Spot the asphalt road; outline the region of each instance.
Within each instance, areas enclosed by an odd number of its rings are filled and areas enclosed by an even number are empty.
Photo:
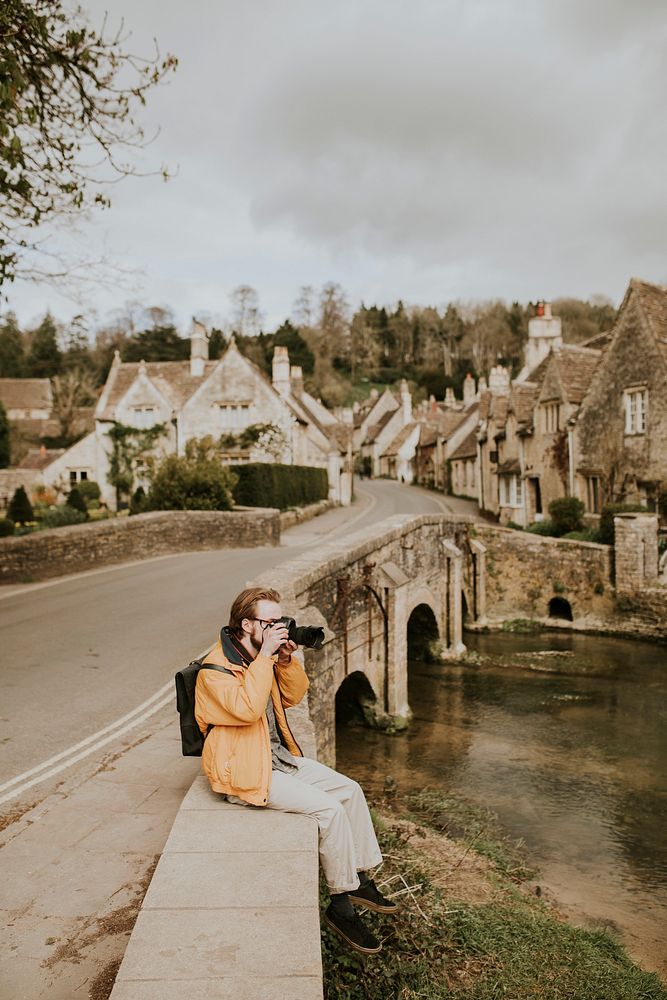
[[[337,509],[285,533],[281,547],[187,553],[108,568],[0,593],[0,625],[2,637],[2,695],[0,784],[12,779],[112,724],[173,679],[174,672],[213,642],[235,595],[251,578],[275,566],[279,588],[279,565],[304,550],[372,524],[397,513],[472,512],[473,505],[389,481],[377,480],[357,484],[357,499],[351,508]]]

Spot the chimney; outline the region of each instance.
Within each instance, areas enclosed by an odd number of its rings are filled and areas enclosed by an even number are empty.
[[[205,370],[205,365],[208,360],[208,338],[205,327],[199,322],[193,318],[192,323],[190,339],[191,343],[190,364],[190,374],[195,377],[203,377]]]
[[[412,421],[412,399],[406,379],[401,379],[400,386],[400,397],[402,406],[404,426]]]
[[[495,393],[502,393],[509,390],[510,382],[510,377],[508,369],[500,365],[492,368],[489,375],[489,389]]]
[[[445,396],[444,400],[445,406],[450,407],[456,407],[456,401],[452,387],[447,387],[445,392]]]
[[[369,396],[370,399],[374,401],[377,400],[378,396],[378,390],[375,388],[371,388]]]
[[[486,391],[488,387],[486,377],[480,376],[478,383],[478,389],[479,393]]]
[[[304,392],[302,367],[294,365],[290,369],[291,390],[293,395],[300,395]]]
[[[463,383],[463,401],[465,406],[469,405],[474,401],[476,394],[476,390],[475,381],[471,373],[467,373]]]
[[[283,397],[289,396],[290,390],[290,366],[288,348],[284,346],[275,346],[274,351],[272,365],[272,381],[274,389]]]
[[[548,354],[551,349],[562,346],[562,339],[561,318],[552,314],[552,306],[550,302],[540,301],[536,309],[536,315],[529,320],[528,329],[528,339],[525,346],[525,362],[524,367],[518,377],[518,381],[523,381],[529,374]]]

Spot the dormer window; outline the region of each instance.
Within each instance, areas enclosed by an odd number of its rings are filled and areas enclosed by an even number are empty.
[[[217,404],[218,416],[218,426],[224,430],[231,430],[242,429],[248,426],[250,421],[250,404],[226,404]]]
[[[624,393],[625,425],[625,434],[641,434],[645,433],[646,427],[646,420],[648,401],[648,390],[644,387],[627,389]]]
[[[152,427],[156,422],[157,411],[155,406],[138,406],[132,408],[132,426],[137,428],[144,429]]]

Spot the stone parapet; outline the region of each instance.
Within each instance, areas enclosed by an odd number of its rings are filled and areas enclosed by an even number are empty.
[[[224,548],[242,548],[268,545],[277,546],[280,542],[280,512],[271,508],[245,508],[232,511],[163,511],[47,530],[24,536],[0,539],[0,583],[20,583],[37,581],[114,564],[180,552]]]
[[[633,512],[616,515],[614,521],[615,578],[616,588],[619,592],[633,591],[656,584],[658,580],[658,519],[657,514]]]

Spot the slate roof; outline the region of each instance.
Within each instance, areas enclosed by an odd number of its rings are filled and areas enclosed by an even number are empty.
[[[534,407],[538,392],[538,387],[535,383],[524,382],[513,384],[510,397],[510,409],[516,417],[517,424],[523,427],[528,426],[532,423]]]
[[[477,454],[477,433],[474,429],[461,443],[455,450],[450,457],[451,460],[458,460],[472,458],[476,458]]]
[[[59,457],[64,454],[66,449],[50,449],[42,448],[40,449],[34,449],[28,452],[17,466],[20,469],[40,470],[46,467]]]
[[[205,362],[204,376],[192,376],[190,372],[190,360],[185,361],[157,362],[148,362],[144,363],[147,376],[175,409],[181,409],[186,402],[211,374],[218,364],[218,360]],[[110,420],[114,419],[115,408],[138,376],[141,363],[123,362],[117,369],[110,388],[110,392],[103,412],[99,415],[101,419]]]
[[[383,414],[378,422],[369,427],[366,436],[365,442],[371,443],[371,442],[375,441],[381,431],[387,424],[397,411],[394,409]]]
[[[435,421],[439,434],[446,439],[450,437],[454,432],[471,414],[479,409],[478,404],[474,404],[466,410],[443,410],[436,416]]]
[[[593,375],[601,357],[602,351],[575,345],[563,344],[553,352],[557,362],[562,385],[569,403],[578,406],[582,401],[590,386]]]
[[[12,409],[45,409],[51,412],[52,406],[52,394],[50,381],[46,378],[1,378],[0,383],[0,400],[7,410]]]
[[[388,446],[383,452],[383,456],[391,456],[396,455],[402,446],[408,439],[418,425],[416,422],[412,422],[405,425],[399,432]]]

